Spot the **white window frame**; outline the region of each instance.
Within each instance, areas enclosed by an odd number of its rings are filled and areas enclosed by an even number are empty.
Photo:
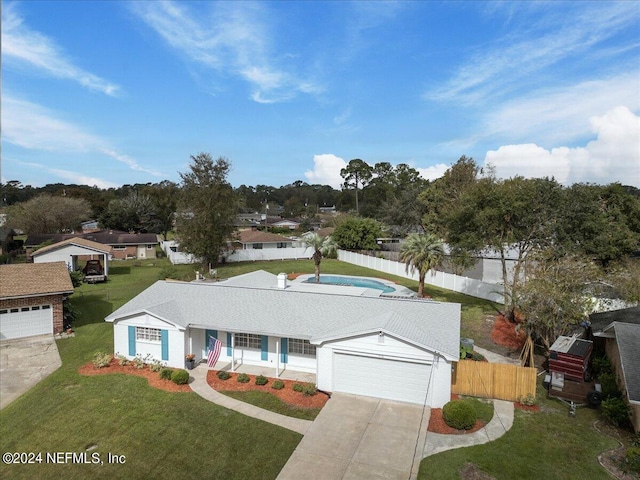
[[[253,334],[245,333],[235,333],[234,343],[235,347],[256,350],[261,350],[262,346],[262,336]]]
[[[136,341],[141,341],[155,343],[161,343],[161,329],[145,327],[136,326]]]
[[[117,250],[119,251],[126,250],[126,246],[122,245],[116,245],[112,246],[113,250]]]
[[[291,354],[307,356],[316,358],[316,346],[311,344],[310,344],[309,340],[306,340],[294,338],[288,338],[288,353]]]

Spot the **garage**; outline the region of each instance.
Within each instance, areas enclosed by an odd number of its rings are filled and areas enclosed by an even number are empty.
[[[38,335],[53,334],[53,311],[50,305],[38,305],[34,306],[0,310],[0,339],[12,339]]]
[[[431,379],[431,364],[411,362],[404,359],[394,359],[334,352],[333,366],[334,391],[375,397],[420,404],[424,404]]]

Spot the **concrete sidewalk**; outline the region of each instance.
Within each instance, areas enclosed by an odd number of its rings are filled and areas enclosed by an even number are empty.
[[[493,400],[494,408],[494,414],[492,420],[481,429],[473,433],[456,435],[444,435],[431,432],[427,432],[423,455],[424,457],[452,449],[475,445],[483,444],[498,439],[512,427],[514,418],[514,406],[512,402],[500,400]]]
[[[206,377],[209,370],[206,366],[201,364],[189,372],[191,377],[189,384],[192,390],[205,399],[224,407],[238,412],[251,417],[255,418],[280,426],[304,435],[312,425],[311,421],[291,417],[272,412],[238,400],[229,397],[218,392],[207,384]]]

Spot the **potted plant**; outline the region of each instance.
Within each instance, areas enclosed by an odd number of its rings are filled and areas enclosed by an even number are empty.
[[[195,364],[195,354],[190,353],[185,356],[185,360],[186,368],[189,370],[193,369]]]

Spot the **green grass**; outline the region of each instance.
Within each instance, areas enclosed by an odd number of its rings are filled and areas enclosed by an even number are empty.
[[[221,391],[221,393],[230,397],[259,407],[268,410],[284,415],[306,420],[314,420],[322,409],[316,408],[301,408],[292,406],[286,403],[279,398],[269,392],[253,391]]]
[[[600,434],[593,427],[594,421],[598,419],[598,411],[586,408],[578,409],[576,418],[568,417],[568,407],[556,400],[546,399],[546,393],[539,384],[538,404],[543,408],[540,412],[527,412],[516,409],[513,427],[498,440],[482,445],[452,450],[428,457],[421,462],[419,476],[419,480],[434,479],[460,479],[459,471],[468,463],[474,464],[478,468],[499,480],[548,478],[572,480],[593,479],[607,479],[611,478],[597,462],[597,455],[618,445],[616,441]]]

